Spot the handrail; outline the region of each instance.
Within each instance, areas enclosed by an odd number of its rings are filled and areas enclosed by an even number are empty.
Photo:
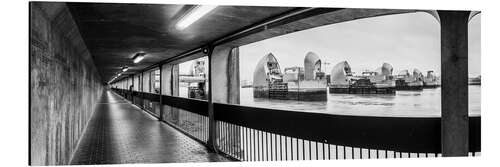
[[[286,136],[331,144],[355,147],[385,150],[393,150],[402,152],[425,153],[441,153],[441,119],[438,117],[384,117],[338,115],[319,113],[300,112],[274,109],[270,109],[226,104],[214,103],[215,113],[215,119],[241,126],[255,129]],[[480,151],[480,117],[470,117],[470,136],[471,140],[470,145],[470,151]]]
[[[208,102],[206,101],[201,100],[184,98],[180,97],[171,96],[163,95],[162,97],[163,99],[163,103],[161,104],[167,105],[178,108],[201,115],[209,117],[208,116]]]
[[[180,97],[166,95],[162,95],[161,94],[163,103],[161,104],[167,105],[189,111],[190,112],[198,114],[205,116],[208,116],[208,111],[206,110],[208,106],[208,102],[203,100],[193,99],[188,98]],[[148,92],[132,91],[133,95],[137,96],[141,96],[144,95],[144,99],[156,102],[160,102],[160,94],[150,93]],[[116,89],[126,93],[124,94],[129,94],[130,92],[129,90],[121,89]]]
[[[364,116],[335,115],[331,114],[302,112],[244,106],[218,103],[214,103],[215,120],[221,121],[244,127],[295,138],[336,145],[381,150],[389,150],[401,152],[424,153],[441,153],[441,118],[437,117],[386,117]],[[162,104],[186,110],[186,111],[206,116],[208,115],[207,110],[208,102],[200,100],[163,95],[164,100]],[[469,152],[480,152],[481,148],[481,117],[469,117]]]

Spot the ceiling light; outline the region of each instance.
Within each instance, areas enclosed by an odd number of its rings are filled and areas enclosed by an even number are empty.
[[[133,62],[136,63],[138,63],[143,60],[146,54],[147,53],[141,52],[137,53],[136,53],[133,58]]]
[[[176,25],[177,29],[181,30],[187,27],[198,20],[205,15],[217,7],[218,6],[205,5],[201,5],[203,6],[196,6],[185,15],[181,19]]]
[[[128,66],[127,68],[126,66],[122,68],[122,72],[124,72],[128,71]]]
[[[119,72],[117,76],[121,76],[121,72],[120,74]]]

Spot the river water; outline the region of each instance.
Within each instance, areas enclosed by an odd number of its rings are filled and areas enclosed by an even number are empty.
[[[344,94],[327,94],[327,101],[321,102],[312,102],[288,100],[253,98],[253,92],[252,88],[240,88],[240,104],[246,106],[260,107],[267,108],[290,110],[306,112],[313,112],[333,114],[344,115],[371,116],[407,117],[440,117],[441,113],[441,88],[427,89],[420,91],[397,91],[395,95],[382,95],[378,94],[372,95]],[[481,98],[481,86],[469,85],[469,116],[479,116],[481,109],[480,96]]]

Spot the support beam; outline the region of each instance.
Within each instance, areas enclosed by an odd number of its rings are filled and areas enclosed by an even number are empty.
[[[141,86],[141,92],[144,92],[144,72],[141,72],[141,80],[140,78]],[[141,93],[141,100],[140,104],[141,104],[140,108],[143,109],[144,109],[144,97],[145,99],[144,93]]]
[[[163,103],[162,94],[163,90],[162,77],[163,68],[161,67],[164,65],[159,65],[159,83],[160,87],[159,94],[160,98],[159,105],[160,114],[159,117],[159,121],[162,121],[163,119],[164,112],[163,109]]]
[[[211,64],[210,64],[212,72],[218,75],[212,75],[213,79],[213,85],[218,85],[215,87],[213,87],[212,92],[213,97],[212,98],[213,101],[219,103],[228,103],[235,104],[236,99],[231,100],[231,98],[239,98],[239,94],[233,93],[229,93],[229,92],[240,88],[235,88],[231,86],[238,86],[240,81],[236,81],[237,78],[231,78],[239,76],[239,71],[233,71],[238,68],[238,64],[231,64],[234,63],[239,63],[237,58],[239,54],[238,48],[234,48],[229,46],[216,46],[210,58]],[[239,82],[237,84],[233,82]],[[235,97],[229,97],[230,95]]]
[[[164,64],[163,66],[162,64],[161,71],[161,95],[167,95],[171,96],[172,94],[172,67],[174,67],[170,64]],[[162,112],[162,121],[172,120],[172,107],[169,107],[171,106],[161,104]]]
[[[447,157],[452,156],[467,156],[469,148],[469,134],[468,97],[468,25],[469,11],[438,11],[441,25],[441,70],[442,90],[441,102],[442,106],[441,121],[441,131],[442,155]]]
[[[209,65],[210,69],[209,71],[210,85],[217,85],[210,88],[210,99],[209,104],[211,108],[209,109],[213,110],[213,103],[220,103],[239,104],[239,51],[238,47],[224,45],[215,47],[210,53],[209,60]],[[226,133],[230,136],[231,142],[227,141],[227,139],[219,139],[219,143],[224,143],[226,144],[231,143],[231,145],[225,145],[225,147],[238,153],[242,151],[239,144],[241,140],[239,134],[240,136],[240,129],[234,128],[230,128]],[[215,131],[213,135],[216,135]],[[215,126],[215,119],[214,124]]]
[[[227,93],[228,99],[228,103],[233,104],[240,104],[240,83],[239,62],[239,49],[237,46],[236,48],[232,48],[228,56],[227,73],[226,71],[228,78],[228,89]]]
[[[134,103],[133,92],[136,86],[134,81],[135,77],[134,75],[129,76],[131,77],[132,84],[131,82],[132,86],[130,90],[130,100],[133,104]]]
[[[212,73],[213,73],[212,55],[213,51],[213,47],[211,47],[207,48],[208,52],[207,51],[208,61],[208,80],[209,78],[208,90],[209,90],[207,95],[208,106],[209,126],[209,134],[207,143],[210,151],[217,152],[217,144],[216,139],[217,127],[214,112],[214,108],[212,99],[213,93],[213,87],[214,81]]]
[[[171,95],[174,96],[179,96],[179,64],[174,64],[176,65],[172,65],[171,85]]]
[[[174,64],[173,66],[172,64],[171,86],[171,90],[172,96],[179,96],[179,64]],[[175,124],[179,123],[180,117],[179,113],[179,109],[174,107],[171,107],[171,113],[172,121]]]

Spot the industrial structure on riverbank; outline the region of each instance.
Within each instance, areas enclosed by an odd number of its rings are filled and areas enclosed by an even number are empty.
[[[392,74],[393,68],[389,63],[385,63],[374,71],[366,71],[361,73],[363,74],[356,76],[352,74],[351,68],[347,62],[348,61],[343,61],[334,66],[330,75],[331,79],[330,80],[329,89],[330,93],[336,93],[359,94],[395,94],[395,83]]]
[[[422,90],[424,85],[424,78],[422,74],[418,69],[414,69],[413,72],[414,73],[409,73],[409,71],[407,70],[403,70],[399,72],[396,76],[396,90]]]
[[[242,85],[242,87],[253,87],[254,98],[265,98],[291,100],[312,101],[321,101],[326,99],[326,87],[330,93],[341,94],[395,94],[396,90],[401,91],[418,91],[427,88],[436,88],[440,86],[440,77],[437,77],[432,70],[428,71],[425,77],[418,69],[414,69],[411,74],[408,70],[403,70],[394,76],[393,71],[393,66],[388,63],[384,63],[378,68],[372,71],[366,70],[357,75],[352,71],[351,67],[347,61],[343,61],[336,64],[328,75],[321,71],[322,63],[319,57],[314,52],[308,52],[304,60],[304,67],[289,67],[284,69],[284,73],[282,73],[278,61],[274,55],[270,53],[262,58],[259,62],[254,72],[253,84]]]
[[[384,63],[374,71],[366,70],[357,75],[352,71],[351,67],[347,61],[343,61],[336,64],[332,69],[328,76],[322,70],[322,62],[318,55],[312,52],[308,52],[305,57],[304,62],[304,67],[297,66],[284,68],[283,73],[278,61],[274,55],[270,53],[263,57],[258,63],[255,69],[252,84],[246,84],[241,87],[253,87],[253,98],[264,98],[288,100],[313,101],[326,101],[327,89],[329,93],[342,94],[395,94],[396,90],[403,91],[418,91],[427,88],[435,88],[440,86],[440,78],[436,76],[432,70],[428,71],[425,77],[418,69],[414,69],[411,74],[408,70],[403,70],[394,76],[393,72],[394,70],[392,65],[388,63]]]
[[[277,60],[272,53],[270,53],[263,57],[258,63],[254,71],[253,86],[254,98],[265,98],[289,100],[312,101],[326,101],[327,97],[327,92],[326,87],[327,85],[325,73],[321,71],[322,62],[318,55],[312,52],[306,54],[304,61],[304,67],[295,67],[285,68],[284,73],[281,72],[280,66]]]
[[[424,77],[423,84],[423,88],[435,88],[440,86],[440,78],[434,75],[434,71],[430,70],[431,71],[427,71],[427,75]]]

